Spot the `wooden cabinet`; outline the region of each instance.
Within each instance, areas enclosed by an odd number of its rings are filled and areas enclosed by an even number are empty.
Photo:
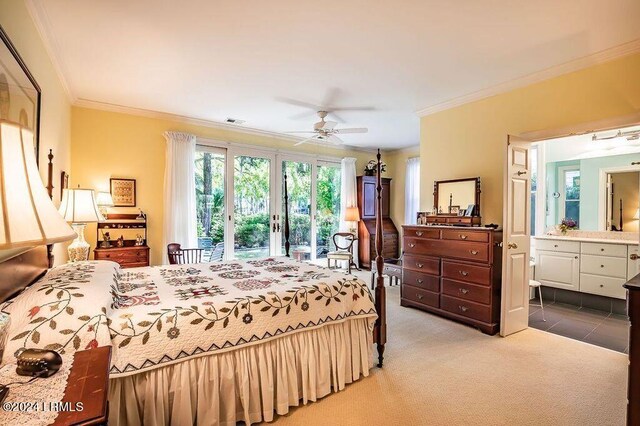
[[[377,206],[376,189],[376,176],[357,176],[357,192],[359,213],[361,219],[358,226],[358,248],[359,262],[361,267],[366,269],[370,268],[371,261],[375,260],[375,215]],[[391,178],[382,178],[382,210],[383,232],[383,258],[397,258],[399,247],[399,236],[398,231],[390,216],[391,188],[390,184]]]
[[[499,330],[502,252],[500,245],[503,232],[485,228],[461,228],[449,226],[413,226],[403,226],[403,279],[401,289],[401,305],[413,307],[441,315],[476,327],[487,334],[494,334]]]
[[[146,246],[133,246],[131,247],[120,247],[122,248],[115,247],[104,249],[98,248],[94,249],[94,260],[109,260],[120,264],[124,268],[147,266],[149,266],[149,254],[150,248]]]

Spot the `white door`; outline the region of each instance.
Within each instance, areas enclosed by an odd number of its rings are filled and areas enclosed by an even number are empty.
[[[504,184],[504,191],[507,197],[504,207],[503,218],[504,222],[503,235],[503,269],[501,315],[501,324],[500,335],[505,336],[528,328],[529,298],[530,233],[530,195],[531,173],[530,151],[531,143],[522,139],[509,135],[508,142]]]

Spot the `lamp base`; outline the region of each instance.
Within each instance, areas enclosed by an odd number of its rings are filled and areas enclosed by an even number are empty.
[[[71,225],[78,237],[70,244],[68,248],[68,252],[69,262],[73,262],[84,261],[88,260],[89,256],[90,246],[84,238],[84,231],[87,224],[79,223],[75,223]]]

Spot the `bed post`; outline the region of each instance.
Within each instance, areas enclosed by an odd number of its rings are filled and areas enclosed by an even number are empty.
[[[48,180],[46,188],[49,196],[52,201],[53,199],[53,187],[54,189],[53,182],[53,165],[52,161],[54,157],[52,153],[52,149],[50,149],[48,156]],[[49,268],[53,267],[54,260],[53,249],[53,244],[47,244],[47,252],[49,264]]]
[[[384,260],[382,256],[383,248],[382,206],[381,159],[380,149],[378,149],[377,158],[377,193],[376,216],[376,231],[375,238],[376,258],[375,258],[377,277],[377,281],[375,291],[375,304],[378,315],[375,325],[374,337],[377,344],[378,358],[378,367],[382,367],[383,363],[383,357],[386,340],[386,290],[384,286],[384,278],[383,274]]]
[[[289,240],[290,236],[289,215],[288,195],[288,191],[287,176],[285,169],[284,176],[284,207],[285,205],[284,214],[284,230],[285,244],[284,242],[285,249],[285,253],[286,257],[290,257],[289,251],[290,249],[290,244]]]

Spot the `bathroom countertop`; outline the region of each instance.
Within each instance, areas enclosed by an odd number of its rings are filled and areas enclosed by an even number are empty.
[[[553,240],[570,241],[612,244],[637,245],[639,244],[638,240],[632,240],[609,238],[603,238],[583,236],[572,236],[550,235],[542,235],[540,236],[535,236],[534,239]]]

